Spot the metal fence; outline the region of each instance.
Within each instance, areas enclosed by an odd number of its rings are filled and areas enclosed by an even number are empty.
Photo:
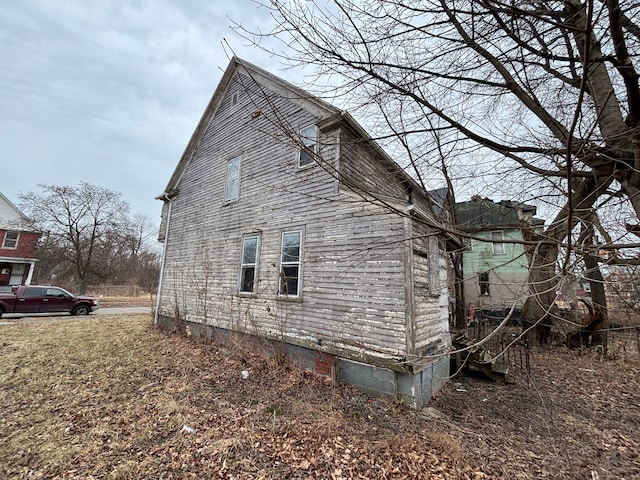
[[[522,330],[518,327],[504,327],[498,330],[493,325],[473,324],[462,330],[457,330],[454,334],[454,349],[459,352],[454,359],[457,367],[479,372],[496,381],[513,381],[515,377],[530,372],[532,359],[528,343],[520,334]]]

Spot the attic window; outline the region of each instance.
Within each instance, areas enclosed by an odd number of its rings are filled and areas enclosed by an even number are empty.
[[[299,152],[298,167],[304,167],[315,163],[315,159],[318,152],[318,129],[316,125],[312,125],[301,129],[300,132],[300,137],[301,147]]]
[[[241,161],[241,157],[239,156],[228,161],[227,168],[227,173],[225,191],[225,201],[228,202],[235,200],[237,200],[239,193],[240,173]]]
[[[18,245],[19,236],[19,232],[15,231],[6,231],[4,238],[2,248],[7,249],[16,249]]]
[[[236,106],[238,104],[239,100],[239,92],[234,92],[232,95],[232,97],[231,102],[232,106]]]

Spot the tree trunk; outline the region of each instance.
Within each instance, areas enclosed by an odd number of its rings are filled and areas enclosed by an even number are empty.
[[[526,338],[531,346],[539,345],[547,343],[552,323],[551,309],[555,301],[556,293],[559,288],[560,279],[556,274],[556,263],[558,255],[558,244],[539,243],[536,247],[530,248],[528,253],[529,261],[529,296],[525,302],[522,310],[523,328],[526,333]]]
[[[592,218],[593,206],[598,197],[603,194],[612,182],[611,178],[602,179],[597,177],[592,177],[574,181],[575,187],[569,200],[550,225],[542,234],[537,234],[530,228],[523,228],[523,238],[527,241],[536,241],[536,245],[529,245],[527,249],[527,255],[529,262],[529,295],[522,309],[523,326],[528,333],[527,337],[531,345],[545,343],[548,339],[553,320],[552,309],[556,296],[556,292],[560,290],[562,278],[557,268],[557,262],[560,244],[565,239],[570,239],[572,231],[579,221],[588,224]],[[569,255],[573,247],[568,243],[565,255]]]

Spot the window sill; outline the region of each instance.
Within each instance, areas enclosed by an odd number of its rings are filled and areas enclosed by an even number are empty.
[[[298,161],[297,167],[298,171],[308,169],[318,164],[316,163],[318,162],[314,161],[310,163],[305,165],[300,165],[300,163]]]
[[[248,298],[256,298],[258,297],[258,293],[256,292],[237,292],[236,295],[237,297]]]
[[[280,301],[289,302],[296,302],[301,303],[302,301],[302,297],[300,296],[291,296],[279,294],[276,295],[276,300]]]

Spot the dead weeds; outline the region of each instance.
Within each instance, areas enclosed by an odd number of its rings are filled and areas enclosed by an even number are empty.
[[[152,329],[147,315],[117,318],[1,327],[2,367],[0,391],[3,413],[0,423],[0,478],[124,479],[143,478],[234,478],[238,479],[391,478],[461,479],[500,478],[638,478],[639,387],[640,355],[602,361],[593,354],[578,355],[563,350],[538,354],[530,380],[509,387],[471,378],[453,382],[421,413],[394,403],[368,397],[347,386],[334,388],[326,381],[240,344],[207,345]],[[241,371],[249,371],[249,379],[243,379]]]

